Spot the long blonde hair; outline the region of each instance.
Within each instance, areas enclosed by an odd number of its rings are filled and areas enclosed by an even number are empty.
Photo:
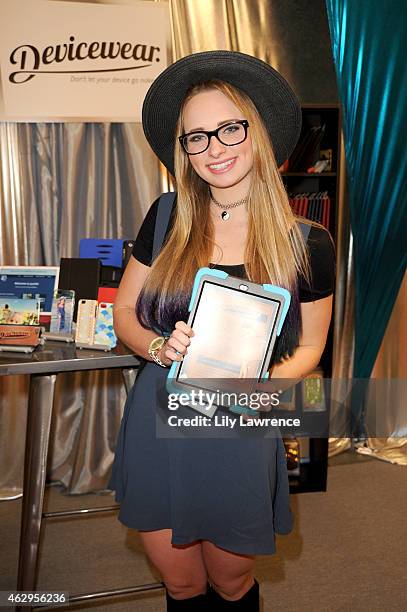
[[[214,229],[210,214],[210,196],[209,185],[196,173],[176,138],[184,132],[184,109],[189,100],[202,91],[218,90],[231,100],[249,122],[253,151],[253,162],[252,177],[247,206],[249,221],[244,260],[248,280],[259,283],[271,283],[294,291],[299,273],[309,280],[310,272],[306,246],[292,210],[276,163],[269,135],[255,106],[248,96],[229,84],[221,81],[209,81],[195,86],[189,92],[182,105],[177,126],[174,155],[177,195],[177,202],[174,222],[165,244],[153,264],[143,290],[143,295],[149,303],[154,303],[155,318],[166,320],[166,306],[183,296],[188,296],[191,291],[194,277],[198,269],[210,263],[214,245]]]

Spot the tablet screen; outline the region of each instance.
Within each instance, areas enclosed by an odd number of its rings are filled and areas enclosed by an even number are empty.
[[[0,296],[9,299],[15,298],[24,299],[37,299],[40,303],[40,308],[41,314],[51,314],[53,294],[58,285],[59,267],[41,266],[0,266]]]
[[[230,287],[219,285],[213,282],[205,281],[202,286],[194,316],[191,325],[195,333],[190,346],[179,370],[177,379],[186,384],[185,379],[208,379],[231,378],[258,379],[261,375],[266,354],[269,349],[280,305],[279,301]]]

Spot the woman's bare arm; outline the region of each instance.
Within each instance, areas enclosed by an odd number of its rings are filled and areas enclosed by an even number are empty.
[[[332,312],[333,295],[313,302],[301,303],[302,324],[303,330],[299,344],[292,357],[286,359],[281,363],[274,365],[270,372],[270,378],[289,378],[294,379],[303,378],[313,371],[318,365],[325,346]]]
[[[143,328],[138,321],[135,312],[135,308],[137,300],[143,285],[150,271],[149,267],[144,265],[139,262],[132,256],[129,261],[124,272],[117,294],[113,310],[115,335],[138,355],[146,359],[151,360],[147,352],[150,342],[158,335],[154,332]]]
[[[139,356],[150,361],[152,360],[148,353],[148,349],[152,340],[158,336],[157,332],[142,327],[135,314],[135,309],[139,294],[150,271],[149,267],[141,263],[131,256],[124,273],[117,294],[113,310],[114,318],[114,329],[117,337]],[[186,351],[186,347],[190,342],[189,337],[193,331],[183,322],[178,322],[166,346],[158,355],[163,363],[169,366],[175,360],[181,360]]]

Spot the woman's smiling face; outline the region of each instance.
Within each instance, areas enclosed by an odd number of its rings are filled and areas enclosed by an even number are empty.
[[[253,164],[253,153],[249,127],[246,140],[237,145],[229,146],[222,144],[216,137],[212,135],[209,146],[203,153],[189,156],[189,160],[196,173],[211,186],[220,189],[242,186],[242,198],[247,194],[250,183]],[[183,118],[185,134],[198,130],[211,131],[232,121],[246,119],[233,102],[220,91],[214,89],[201,92],[192,97],[185,105]]]

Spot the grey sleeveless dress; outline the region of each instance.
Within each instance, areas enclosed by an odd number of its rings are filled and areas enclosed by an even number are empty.
[[[289,488],[284,445],[279,432],[272,437],[236,437],[212,438],[208,437],[174,438],[158,437],[156,431],[156,418],[162,418],[167,409],[164,397],[161,402],[155,389],[164,386],[169,371],[152,362],[147,362],[139,374],[126,402],[120,429],[109,488],[115,491],[115,499],[121,505],[118,518],[126,526],[142,531],[172,529],[172,545],[183,545],[203,539],[231,552],[252,555],[275,554],[275,534],[287,534],[292,530],[293,518],[289,503]],[[177,416],[194,416],[198,414],[186,406],[177,410]],[[241,266],[216,266],[238,277]]]

